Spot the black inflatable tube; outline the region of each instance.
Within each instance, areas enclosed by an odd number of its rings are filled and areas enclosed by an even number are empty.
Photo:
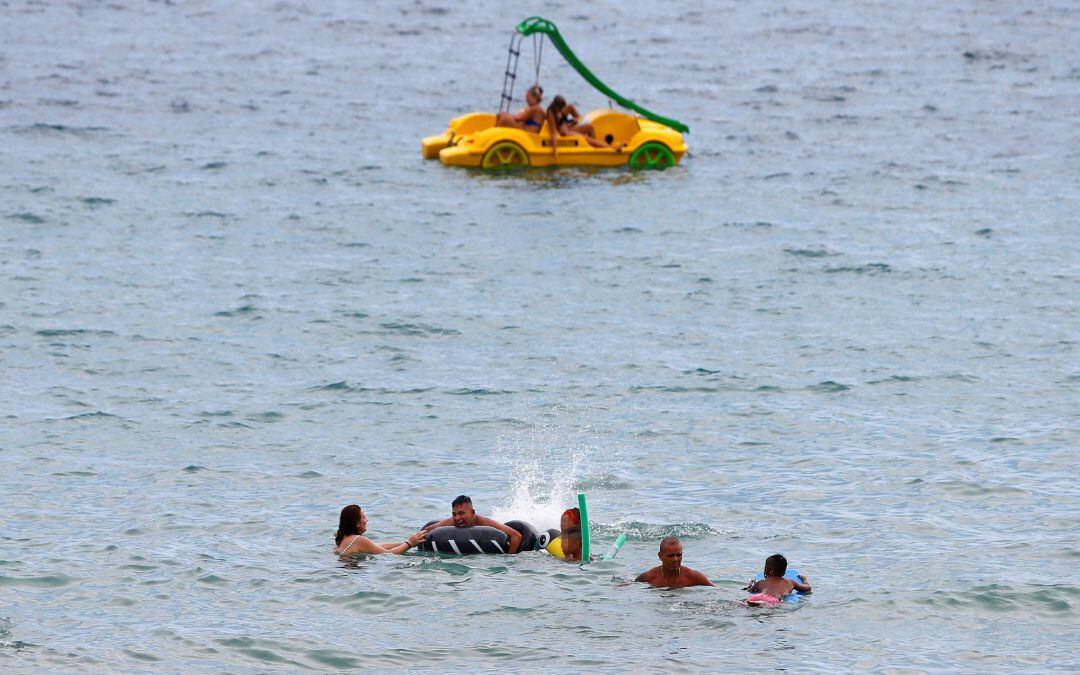
[[[421,551],[460,555],[485,554],[505,554],[509,552],[508,536],[502,531],[492,527],[478,526],[462,528],[453,526],[445,526],[433,529],[418,547]],[[508,521],[506,525],[522,533],[522,541],[519,547],[519,552],[537,550],[538,542],[537,532],[531,525],[522,521]],[[431,521],[426,527],[436,521]]]

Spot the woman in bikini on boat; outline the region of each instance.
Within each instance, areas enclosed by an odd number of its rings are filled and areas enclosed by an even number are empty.
[[[574,105],[566,101],[561,95],[556,95],[547,109],[547,120],[552,131],[552,145],[554,153],[557,157],[557,135],[583,137],[590,146],[597,148],[606,148],[620,151],[627,143],[621,143],[617,147],[596,138],[595,131],[592,124],[580,121],[581,116]]]
[[[529,88],[525,93],[526,107],[516,114],[505,112],[497,113],[495,126],[511,127],[535,133],[539,132],[545,118],[545,110],[540,105],[543,98],[543,91],[541,86],[537,84]]]
[[[353,504],[343,508],[340,515],[339,527],[335,536],[335,546],[334,553],[339,555],[378,554],[388,553],[401,554],[420,543],[426,536],[423,531],[416,532],[405,541],[382,544],[378,544],[363,536],[367,526],[367,518],[360,506]]]

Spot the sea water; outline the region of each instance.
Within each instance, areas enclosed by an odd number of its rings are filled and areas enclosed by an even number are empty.
[[[1074,2],[499,3],[395,2],[12,2],[0,3],[0,661],[4,672],[253,672],[387,667],[394,670],[887,670],[1017,671],[1075,668],[1077,624],[1080,227],[1080,11]],[[664,173],[562,168],[492,176],[421,160],[419,142],[462,112],[496,109],[512,27],[537,12],[554,21],[582,61],[623,96],[691,127],[684,163]],[[398,541],[469,493],[479,512],[551,527],[580,491],[588,494],[597,552],[624,532],[630,539],[615,560],[581,568],[538,553],[453,559],[413,554],[342,561],[330,554],[340,508],[361,503],[374,540]],[[741,607],[742,585],[777,551],[812,580],[814,595],[780,611]],[[707,574],[718,588],[662,591],[627,582],[655,563],[659,538],[680,537],[686,564]],[[540,82],[585,109],[608,105],[546,45]],[[515,105],[535,72],[531,37],[523,43]]]

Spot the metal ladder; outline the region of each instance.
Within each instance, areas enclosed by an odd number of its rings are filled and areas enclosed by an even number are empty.
[[[499,108],[499,112],[509,112],[513,96],[513,90],[516,79],[516,73],[521,50],[520,45],[523,36],[516,32],[512,35],[510,43]]]

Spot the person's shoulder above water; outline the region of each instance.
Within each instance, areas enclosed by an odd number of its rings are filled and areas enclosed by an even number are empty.
[[[703,573],[682,564],[683,550],[681,542],[672,535],[661,540],[658,553],[661,564],[639,575],[634,581],[647,583],[657,588],[682,588],[696,586],[715,586]]]
[[[744,589],[755,595],[764,595],[776,600],[795,591],[809,595],[812,591],[811,584],[806,576],[802,574],[797,575],[798,581],[786,577],[788,563],[785,557],[778,553],[768,557],[765,562],[762,579],[751,580]]]
[[[453,500],[451,517],[427,525],[422,531],[425,536],[435,529],[441,527],[452,526],[460,528],[482,526],[495,528],[506,534],[509,544],[509,553],[516,554],[519,550],[522,540],[522,536],[520,532],[494,519],[476,514],[470,497],[466,495],[460,495]]]
[[[404,541],[381,544],[372,541],[363,534],[367,528],[367,517],[359,505],[352,504],[343,508],[339,517],[339,527],[335,535],[335,547],[333,552],[338,555],[379,554],[389,553],[400,554],[419,544],[423,540],[425,533],[421,531],[415,532]]]

